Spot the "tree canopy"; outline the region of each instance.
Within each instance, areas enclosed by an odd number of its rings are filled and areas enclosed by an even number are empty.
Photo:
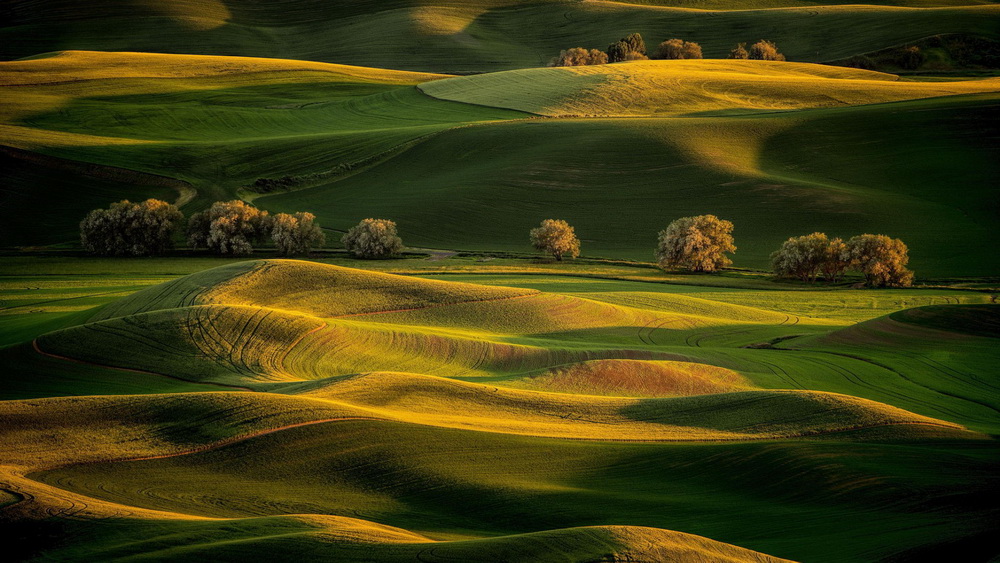
[[[548,66],[577,66],[607,64],[608,60],[608,54],[597,49],[592,49],[588,50],[581,47],[576,47],[566,50],[562,50],[559,55],[551,60]]]
[[[870,287],[907,287],[911,285],[913,280],[913,272],[906,268],[909,259],[907,246],[899,239],[894,239],[884,235],[863,234],[852,238],[846,242],[846,253],[851,268],[857,270],[865,276],[866,284]]]
[[[785,56],[779,52],[776,46],[773,42],[766,40],[761,40],[749,47],[747,59],[756,60],[781,61],[786,61]]]
[[[565,256],[572,258],[579,256],[580,243],[575,235],[574,230],[566,221],[562,220],[547,219],[542,221],[538,228],[531,229],[529,235],[532,245],[538,250],[550,254],[560,261]]]
[[[281,213],[274,216],[271,237],[279,253],[285,255],[306,254],[314,247],[321,247],[325,243],[326,237],[319,225],[315,221],[315,217],[312,213],[304,212],[298,212],[293,215]]]
[[[690,42],[675,38],[664,41],[660,43],[655,54],[655,58],[660,59],[703,59],[702,50],[699,44],[694,42]]]
[[[404,247],[401,239],[398,235],[396,225],[392,220],[367,218],[363,220],[357,225],[353,227],[342,237],[341,241],[347,250],[352,253],[355,257],[369,259],[387,257],[400,252]]]
[[[609,46],[607,51],[608,61],[612,63],[633,60],[642,60],[647,59],[646,52],[646,47],[642,36],[638,33],[632,33],[614,43]]]
[[[730,221],[720,219],[712,214],[680,218],[670,223],[667,228],[659,233],[659,240],[655,256],[661,268],[666,269],[682,268],[697,272],[712,272],[731,264],[733,262],[725,255],[736,251],[732,235],[733,225]]]
[[[749,54],[746,48],[746,43],[738,43],[735,47],[731,49],[728,58],[731,59],[742,59],[744,60],[749,58]]]
[[[204,246],[220,254],[237,255],[250,255],[253,250],[253,243],[265,241],[270,232],[272,224],[267,212],[239,200],[234,200],[227,202],[215,202],[209,209],[193,215],[188,222],[188,242],[195,249]]]
[[[81,244],[87,251],[97,254],[109,256],[140,256],[160,254],[173,247],[173,236],[183,218],[183,214],[172,204],[156,199],[149,199],[140,203],[135,203],[125,200],[114,203],[107,209],[94,209],[80,223]]]
[[[780,249],[771,255],[773,269],[776,275],[783,276],[797,277],[803,281],[815,281],[828,258],[838,258],[827,252],[831,242],[825,233],[816,232],[809,235],[790,238],[783,243]]]

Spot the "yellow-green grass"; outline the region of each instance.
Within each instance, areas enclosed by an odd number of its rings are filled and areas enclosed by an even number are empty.
[[[437,101],[412,88],[414,84],[444,76],[308,62],[253,58],[87,52],[73,51],[41,59],[0,63],[0,89],[8,101],[0,111],[0,144],[96,164],[167,176],[187,183],[197,194],[187,194],[181,203],[195,199],[184,211],[192,212],[219,199],[232,198],[238,189],[260,178],[301,177],[307,186],[311,174],[326,179],[349,173],[398,152],[422,138],[460,124],[523,117],[522,113]],[[75,183],[55,166],[20,164],[25,170],[3,181],[10,193],[9,210],[15,216],[29,216],[42,197],[63,202],[53,208],[52,229],[17,226],[1,241],[5,244],[43,244],[73,242],[76,223],[96,203],[126,197],[160,196],[169,190],[131,189],[102,178]],[[139,154],[114,154],[111,146],[142,147]],[[85,197],[76,196],[78,190],[89,190]]]
[[[700,395],[736,391],[751,388],[751,383],[737,372],[708,364],[672,361],[624,360],[593,360],[552,368],[538,375],[518,380],[508,384],[517,387],[537,390],[600,395],[651,397],[677,395]]]
[[[996,122],[998,93],[744,117],[534,120],[452,130],[427,140],[365,173],[311,189],[259,198],[257,204],[277,211],[312,210],[336,229],[346,229],[362,216],[393,217],[406,243],[420,247],[528,251],[527,232],[545,218],[561,218],[574,226],[584,256],[652,260],[657,233],[677,217],[710,213],[734,222],[737,266],[769,269],[769,256],[786,238],[818,231],[845,238],[868,231],[900,238],[910,247],[911,267],[920,275],[994,275],[1000,265],[993,253],[983,253],[977,241],[995,238],[998,225],[992,179],[1000,173],[991,124]],[[833,136],[828,142],[817,130]]]
[[[297,260],[263,260],[235,263],[203,271],[132,295],[99,311],[95,319],[121,317],[141,312],[197,305],[221,304],[263,307],[301,313],[316,317],[348,317],[380,312],[428,308],[440,305],[503,300],[532,295],[538,291],[401,277],[383,273]]]
[[[247,553],[355,558],[360,552],[383,561],[428,556],[591,560],[612,553],[641,559],[763,557],[667,530],[690,533],[776,556],[812,561],[918,557],[957,541],[971,552],[985,549],[987,528],[996,510],[980,501],[995,485],[996,447],[982,432],[996,433],[996,389],[986,375],[995,359],[990,309],[909,310],[847,328],[847,318],[865,318],[864,305],[891,314],[906,299],[942,299],[962,292],[807,290],[761,291],[559,276],[454,276],[498,286],[428,280],[299,261],[266,260],[224,265],[139,291],[97,311],[77,311],[63,321],[81,323],[37,338],[42,356],[23,345],[4,352],[15,364],[4,397],[30,396],[33,380],[37,399],[0,401],[1,481],[11,500],[3,514],[32,547],[44,536],[76,538],[32,554],[61,559],[150,557],[234,559]],[[839,321],[804,316],[839,302],[847,309]],[[162,270],[169,260],[127,266],[138,273]],[[67,395],[73,387],[92,396],[42,399],[48,390]],[[822,307],[811,309],[793,298],[813,293]],[[860,352],[856,345],[875,329],[874,346]],[[684,320],[685,327],[656,326],[655,322]],[[917,365],[918,358],[942,363],[934,369]],[[773,350],[741,347],[772,342]]]
[[[8,59],[67,49],[188,53],[278,57],[441,72],[497,70],[541,66],[562,49],[577,46],[604,48],[630,31],[641,32],[650,46],[674,36],[701,43],[707,56],[723,58],[737,41],[774,40],[792,60],[812,61],[836,60],[946,32],[962,32],[997,37],[997,11],[994,5],[953,6],[969,2],[910,0],[889,3],[905,6],[816,5],[811,1],[758,0],[750,3],[726,0],[707,3],[679,1],[658,6],[617,2],[552,0],[523,4],[507,0],[466,2],[450,0],[391,2],[357,2],[348,7],[311,0],[242,6],[212,2],[161,4],[147,0],[130,4],[128,11],[108,0],[83,5],[65,0],[55,3],[23,2],[9,12],[9,24],[0,30],[1,57]]]
[[[941,401],[928,400],[939,392],[885,364],[849,357],[830,363],[822,350],[805,347],[802,354],[741,348],[748,345],[828,332],[844,322],[797,318],[786,314],[766,315],[754,309],[724,305],[713,318],[708,300],[674,299],[689,310],[693,301],[704,315],[670,310],[670,302],[654,301],[655,310],[611,304],[575,297],[408,278],[296,261],[265,261],[224,266],[137,293],[99,312],[98,321],[44,335],[36,341],[42,352],[88,362],[167,375],[181,380],[258,389],[265,382],[316,380],[358,373],[397,371],[532,387],[537,376],[548,370],[586,370],[590,360],[649,360],[713,364],[749,377],[748,387],[813,389],[853,393],[959,423],[971,422],[983,430],[991,425],[974,393],[984,391],[974,372]],[[992,352],[981,343],[964,358],[973,369]],[[608,393],[608,386],[594,379],[589,390],[577,384],[574,391]],[[920,342],[899,341],[900,355],[920,349]],[[684,364],[663,364],[693,374]],[[874,376],[882,385],[865,382]],[[704,385],[697,377],[691,384]]]
[[[446,541],[432,541],[422,535],[356,518],[314,515],[283,516],[179,523],[175,521],[119,520],[103,529],[87,523],[66,523],[58,528],[69,532],[85,533],[94,539],[83,549],[46,551],[48,556],[64,560],[103,559],[128,560],[153,557],[181,560],[210,558],[214,561],[239,561],[251,556],[274,560],[300,554],[342,561],[376,560],[390,562],[405,562],[435,557],[467,561],[504,560],[552,561],[585,560],[611,556],[636,560],[705,561],[767,563],[785,560],[693,535],[668,530],[631,526],[590,526],[487,538]],[[31,545],[17,551],[30,554]]]
[[[582,370],[593,360],[641,360],[643,377],[660,378],[689,362],[708,365],[699,370],[734,370],[755,387],[813,389],[856,395],[987,431],[994,413],[978,403],[992,392],[980,380],[992,357],[992,346],[980,339],[947,359],[968,375],[949,395],[927,386],[926,376],[892,367],[928,350],[921,340],[899,340],[873,358],[836,356],[803,345],[798,353],[740,348],[798,336],[778,346],[796,345],[803,335],[822,334],[843,325],[919,304],[987,301],[987,295],[954,291],[900,290],[877,292],[842,290],[751,291],[585,278],[530,276],[454,276],[460,279],[546,290],[550,293],[517,297],[525,292],[419,280],[294,261],[231,264],[144,291],[104,308],[95,316],[87,310],[54,315],[51,324],[33,318],[29,333],[12,325],[12,341],[95,317],[108,320],[53,333],[39,339],[40,348],[52,354],[153,373],[118,372],[95,366],[75,365],[56,370],[57,360],[38,357],[25,345],[5,353],[10,363],[6,397],[45,396],[31,392],[31,373],[45,389],[57,394],[158,391],[169,389],[206,389],[205,383],[257,388],[264,382],[323,379],[340,374],[399,370],[531,388],[542,373]],[[644,395],[642,385],[610,393],[607,383],[592,379],[587,386],[545,389],[599,394]],[[799,317],[800,313],[836,313],[840,320]],[[321,319],[313,315],[352,314],[360,310],[369,314]],[[256,298],[269,303],[278,310],[251,305]],[[382,288],[382,292],[350,290],[368,285]],[[225,343],[254,343],[229,349]],[[654,394],[674,395],[669,387]],[[516,317],[527,320],[518,330]],[[753,304],[755,308],[727,304]],[[215,306],[190,306],[210,302]]]
[[[720,111],[728,114],[873,104],[952,95],[1000,91],[1000,78],[948,82],[906,82],[893,75],[863,70],[807,64],[765,61],[704,60],[672,60],[668,61],[641,61],[610,65],[526,69],[455,78],[421,84],[421,91],[441,99],[505,108],[549,116],[669,116],[702,115]]]
[[[585,255],[650,260],[657,232],[676,216],[713,212],[737,224],[737,265],[765,268],[770,254],[786,237],[818,230],[845,237],[862,232],[882,232],[905,239],[919,275],[989,275],[1000,265],[969,241],[995,237],[997,221],[990,188],[998,160],[990,132],[998,94],[954,96],[904,102],[740,117],[519,121],[524,113],[435,100],[404,84],[433,77],[326,65],[327,71],[302,71],[298,61],[244,63],[288,68],[288,72],[230,73],[223,57],[215,74],[203,76],[213,57],[76,53],[54,57],[69,83],[18,87],[13,106],[29,113],[10,122],[6,142],[65,157],[182,179],[198,190],[198,197],[184,209],[190,213],[213,200],[227,198],[257,178],[299,177],[305,190],[256,198],[255,203],[275,211],[312,210],[326,228],[344,230],[366,216],[393,217],[408,243],[424,247],[526,251],[525,232],[544,218],[560,216],[578,228]],[[888,77],[874,73],[798,64],[714,61],[678,62],[726,89],[745,92],[746,73],[692,69],[739,66],[792,69],[753,79],[782,84],[861,84],[872,97],[887,88],[928,96],[978,88],[991,82],[917,83],[814,76]],[[100,61],[141,66],[148,56],[155,71],[176,58],[180,78],[72,80],[78,75],[102,77]],[[73,186],[54,178],[55,198],[70,203],[51,219],[59,226],[45,242],[64,242],[94,200],[62,197]],[[576,70],[540,69],[431,82],[438,85],[489,82],[492,95],[523,95],[502,76],[538,73],[545,76],[575,75]],[[0,64],[25,66],[15,78],[22,82],[51,70],[40,59]],[[15,177],[13,189],[29,207],[37,188]],[[673,61],[604,66],[608,69],[668,68]],[[90,97],[85,86],[121,90],[125,95]],[[628,225],[607,221],[609,207],[631,217]],[[714,100],[709,106],[739,111],[741,102]],[[790,107],[809,107],[814,97],[789,98]],[[557,80],[558,92],[580,93]],[[79,135],[100,136],[94,145]],[[32,217],[28,208],[14,216]],[[94,190],[123,191],[95,185]]]
[[[461,431],[373,421],[341,421],[289,429],[194,454],[141,461],[88,464],[32,473],[24,485],[88,497],[95,511],[149,512],[192,518],[239,518],[299,514],[323,514],[372,520],[436,539],[518,533],[607,522],[659,527],[668,525],[799,560],[846,560],[884,556],[937,542],[960,539],[979,543],[986,526],[969,524],[991,516],[991,508],[973,504],[971,496],[986,493],[994,480],[992,450],[984,444],[945,443],[920,445],[819,442],[712,445],[642,445],[564,441]],[[973,479],[957,491],[940,485],[940,479]],[[971,518],[956,518],[948,510],[958,509]],[[774,535],[775,526],[790,533]],[[879,534],[863,533],[874,525]]]
[[[537,273],[506,273],[502,270],[473,273],[465,271],[450,273],[421,272],[414,274],[433,279],[479,284],[521,288],[574,296],[637,308],[743,321],[779,323],[785,322],[788,315],[845,323],[861,322],[901,310],[932,305],[963,304],[984,304],[990,301],[990,293],[947,289],[892,289],[877,291],[804,284],[735,285],[727,287],[700,285],[700,281],[724,281],[710,276],[690,276],[679,281],[653,273],[642,275],[609,272],[607,276],[587,276],[583,271],[574,276],[571,269],[561,273],[539,267]]]

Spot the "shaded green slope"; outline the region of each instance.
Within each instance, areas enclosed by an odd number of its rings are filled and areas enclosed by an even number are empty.
[[[76,162],[44,157],[24,151],[0,147],[0,207],[3,211],[7,225],[0,230],[0,247],[45,245],[55,243],[75,243],[79,241],[79,226],[72,219],[81,220],[90,209],[107,206],[109,202],[124,199],[141,200],[151,197],[176,202],[180,192],[194,191],[181,182],[125,170],[82,165]]]
[[[570,442],[473,433],[376,422],[345,421],[288,430],[208,452],[159,460],[75,466],[32,475],[36,479],[111,502],[195,515],[237,517],[306,513],[358,516],[432,535],[517,533],[554,527],[617,523],[680,529],[797,560],[832,561],[882,558],[917,546],[980,536],[993,509],[988,505],[997,462],[993,446],[805,443],[796,444],[642,445]],[[957,490],[941,483],[964,482]]]
[[[982,132],[984,124],[996,122],[997,106],[994,94],[966,100],[960,98],[738,118],[538,121],[454,130],[423,143],[371,170],[328,186],[262,198],[258,204],[279,211],[307,208],[328,219],[326,225],[343,230],[367,215],[394,218],[406,242],[415,246],[493,250],[526,250],[528,230],[547,218],[563,218],[576,228],[584,255],[651,260],[658,232],[676,217],[711,213],[735,222],[736,265],[767,269],[769,254],[787,238],[815,231],[846,237],[865,232],[885,233],[903,239],[910,248],[911,266],[920,275],[990,275],[1000,270],[1000,257],[981,251],[981,242],[997,235],[997,197],[990,178],[997,177],[998,147],[993,136]]]
[[[486,538],[432,541],[418,534],[356,518],[312,515],[295,515],[218,521],[137,520],[121,519],[95,526],[92,522],[52,522],[25,527],[23,552],[31,554],[33,535],[52,534],[57,530],[68,535],[87,535],[87,544],[41,551],[47,556],[69,561],[102,559],[167,558],[173,561],[246,561],[248,557],[278,560],[302,557],[317,557],[340,561],[368,561],[401,562],[424,561],[536,561],[540,562],[591,561],[620,559],[657,560],[698,563],[707,560],[729,563],[779,563],[785,560],[697,536],[667,530],[629,526],[592,526]]]
[[[997,36],[998,9],[991,5],[926,9],[865,6],[812,6],[774,10],[748,10],[744,8],[777,6],[770,1],[750,5],[732,2],[703,5],[680,3],[674,8],[607,2],[542,1],[524,4],[507,1],[454,2],[325,2],[301,0],[293,2],[188,2],[178,3],[134,2],[127,9],[115,3],[21,2],[6,10],[10,24],[0,31],[0,43],[6,46],[0,57],[9,59],[64,49],[111,50],[259,56],[326,61],[379,67],[444,71],[485,71],[543,65],[561,49],[578,45],[602,48],[630,31],[640,31],[651,45],[675,36],[701,43],[708,57],[723,57],[736,41],[754,41],[763,37],[776,41],[793,60],[808,61],[836,60],[941,33],[965,33]],[[688,7],[730,9],[734,11],[700,11]],[[928,5],[918,0],[913,5]]]
[[[232,198],[237,189],[258,179],[292,176],[302,185],[351,173],[428,136],[463,123],[525,117],[523,113],[436,100],[418,92],[411,84],[442,77],[282,60],[74,52],[42,60],[6,63],[0,69],[0,88],[11,101],[0,110],[0,143],[88,163],[57,166],[43,156],[13,167],[3,178],[10,221],[0,242],[11,244],[47,244],[70,241],[86,211],[123,197],[163,196],[172,184],[163,178],[159,191],[143,188],[143,172],[168,176],[185,190],[196,189],[181,200],[194,202],[185,211],[201,209],[215,200]],[[33,218],[40,201],[53,201],[48,219],[40,223]],[[68,176],[67,170],[92,172],[77,182]],[[123,181],[138,184],[137,189],[128,190]],[[126,169],[109,171],[93,164]]]

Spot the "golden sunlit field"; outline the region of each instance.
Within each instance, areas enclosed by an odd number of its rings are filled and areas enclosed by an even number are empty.
[[[1000,254],[991,250],[1000,230],[1000,6],[979,0],[881,0],[867,5],[799,0],[473,1],[161,0],[110,1],[27,0],[0,6],[0,527],[8,539],[4,561],[769,562],[993,561],[1000,557],[1000,378]],[[718,242],[684,218],[731,221],[730,261],[691,256]],[[554,67],[562,49],[606,49],[611,63]],[[657,57],[661,40],[698,42],[699,58]],[[814,231],[826,234],[821,252],[787,245]],[[758,58],[762,39],[773,41],[784,57]],[[666,259],[670,238],[688,261]]]

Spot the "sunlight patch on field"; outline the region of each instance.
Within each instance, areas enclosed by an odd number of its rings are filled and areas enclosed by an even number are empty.
[[[551,116],[689,116],[722,111],[730,114],[832,107],[889,102],[950,95],[1000,91],[1000,79],[990,79],[927,83],[902,82],[894,75],[848,68],[785,62],[708,60],[641,61],[608,65],[518,70],[449,79],[421,85],[420,90],[442,99],[480,104]]]

